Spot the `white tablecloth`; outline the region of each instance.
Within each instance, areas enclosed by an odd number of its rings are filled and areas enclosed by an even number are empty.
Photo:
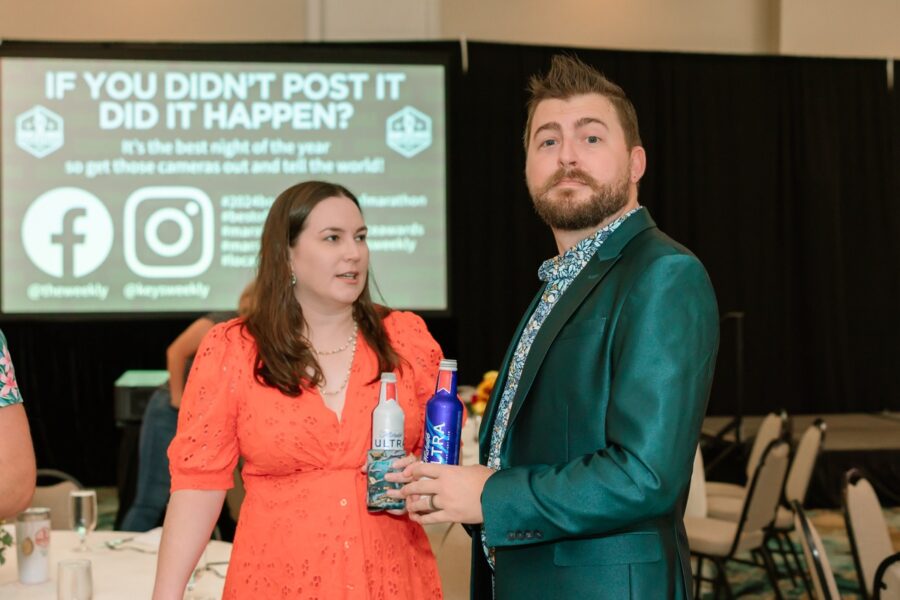
[[[17,565],[15,548],[6,549],[7,562],[0,569],[0,600],[56,600],[56,565],[61,559],[88,558],[92,564],[94,600],[148,599],[152,592],[155,575],[157,555],[129,550],[121,546],[116,551],[106,547],[105,542],[140,535],[132,533],[113,531],[95,531],[87,538],[91,551],[84,554],[72,551],[78,544],[78,537],[73,531],[55,530],[51,532],[50,551],[50,581],[34,585],[24,585],[18,582]],[[225,580],[210,572],[203,572],[199,578],[195,590],[217,598],[221,597]],[[211,541],[206,552],[206,561],[211,562],[228,561],[231,553],[231,543]],[[224,576],[227,566],[215,566],[216,571]]]

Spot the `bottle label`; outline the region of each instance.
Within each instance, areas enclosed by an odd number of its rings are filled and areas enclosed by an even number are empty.
[[[424,453],[424,462],[447,464],[450,460],[449,452],[450,440],[450,435],[449,428],[446,423],[436,423],[426,420],[426,435]]]
[[[455,372],[448,370],[439,371],[436,388],[436,393],[443,391],[449,394],[452,394],[453,382]]]
[[[384,430],[374,437],[373,442],[373,450],[403,450],[403,436],[402,432],[396,432],[389,430]]]

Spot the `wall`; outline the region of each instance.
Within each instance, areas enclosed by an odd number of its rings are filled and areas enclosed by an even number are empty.
[[[291,41],[461,38],[473,40],[582,47],[743,54],[779,54],[860,57],[899,57],[900,51],[900,0],[870,0],[854,3],[837,0],[554,0],[321,0],[188,0],[117,0],[32,0],[0,0],[0,39],[139,41]]]

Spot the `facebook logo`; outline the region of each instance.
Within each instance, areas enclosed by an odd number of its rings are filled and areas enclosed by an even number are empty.
[[[86,276],[98,268],[105,260],[111,251],[113,240],[113,223],[108,210],[96,196],[80,188],[62,187],[45,192],[29,206],[22,223],[22,238],[25,251],[30,260],[43,272],[56,278],[78,278]]]

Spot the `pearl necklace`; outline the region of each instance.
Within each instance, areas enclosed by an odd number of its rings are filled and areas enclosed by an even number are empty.
[[[337,354],[346,350],[353,342],[355,345],[358,329],[358,324],[354,319],[353,330],[345,343],[337,349],[324,351],[317,350],[316,348],[311,346],[314,353],[319,356],[323,356]]]
[[[325,353],[316,353],[320,355],[325,354],[334,354],[344,351],[349,345],[351,348],[351,355],[347,370],[340,386],[334,390],[326,390],[323,385],[317,386],[322,396],[331,396],[339,394],[347,387],[352,369],[353,361],[355,357],[355,351],[357,346],[356,337],[357,326],[354,321],[354,332],[346,344],[339,349]]]

